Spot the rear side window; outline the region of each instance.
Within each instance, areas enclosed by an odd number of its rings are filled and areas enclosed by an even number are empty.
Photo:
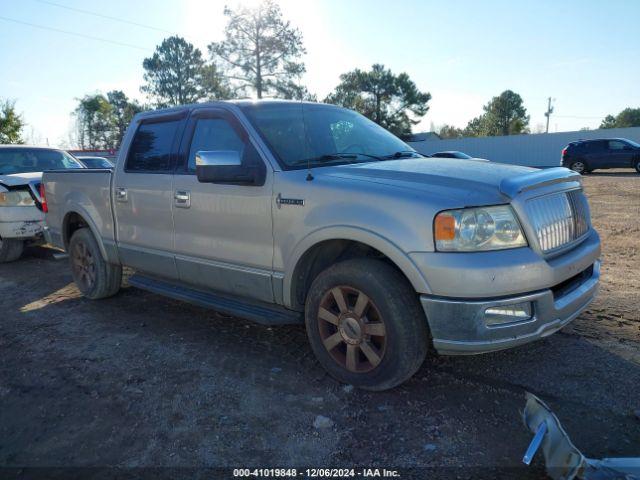
[[[171,169],[171,156],[174,139],[180,120],[172,120],[172,121],[152,123],[144,123],[140,125],[134,137],[127,157],[126,170],[136,172],[169,172]]]
[[[581,152],[585,150],[585,148],[584,144],[580,143],[573,143],[568,145],[567,150],[573,152],[577,152],[575,153]]]
[[[588,143],[588,147],[590,152],[597,152],[602,151],[607,149],[607,142],[605,141],[594,141]]]

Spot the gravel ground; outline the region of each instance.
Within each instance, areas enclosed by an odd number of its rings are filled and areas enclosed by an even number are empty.
[[[51,249],[30,248],[22,261],[0,266],[0,477],[17,478],[55,472],[52,467],[74,468],[57,471],[62,478],[111,476],[115,470],[82,470],[78,467],[124,468],[119,472],[146,472],[134,468],[175,468],[153,471],[158,475],[169,472],[171,477],[196,477],[200,468],[265,467],[382,467],[403,469],[403,478],[425,476],[425,466],[431,477],[492,477],[545,478],[539,457],[532,467],[522,468],[520,461],[531,437],[520,420],[525,391],[532,391],[550,404],[578,447],[589,457],[640,456],[640,175],[609,171],[584,177],[595,225],[604,240],[602,291],[590,309],[562,331],[536,343],[508,351],[474,357],[430,357],[411,381],[389,392],[369,393],[337,384],[316,364],[302,327],[264,327],[131,288],[110,299],[94,302],[81,298],[72,282],[67,261],[54,259]],[[203,470],[211,478],[230,475],[230,471]],[[48,470],[22,471],[14,467],[44,467]]]

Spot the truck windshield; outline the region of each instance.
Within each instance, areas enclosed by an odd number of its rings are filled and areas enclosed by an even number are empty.
[[[57,150],[22,148],[0,148],[0,175],[33,172],[40,172],[49,170],[79,168],[84,168],[71,155],[65,152]]]
[[[284,167],[317,166],[377,161],[395,158],[404,158],[421,156],[398,138],[380,126],[354,111],[330,105],[305,103],[266,102],[241,105],[242,110]]]

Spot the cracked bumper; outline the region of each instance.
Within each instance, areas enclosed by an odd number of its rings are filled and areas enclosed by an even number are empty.
[[[471,300],[442,298],[422,295],[420,299],[428,320],[435,347],[439,354],[452,355],[477,354],[515,347],[547,336],[562,328],[583,312],[594,299],[599,287],[600,263],[597,259],[587,273],[567,290],[548,289],[528,294],[490,299],[475,299]],[[498,325],[488,325],[485,321],[485,310],[490,307],[511,305],[530,301],[534,309],[532,317],[522,321]]]
[[[43,221],[34,220],[30,221],[0,222],[0,238],[22,238],[26,239],[36,237],[43,233]]]
[[[44,214],[34,206],[22,207],[4,206],[0,208],[0,237],[5,238],[20,238],[27,239],[39,236],[43,233],[44,223]]]

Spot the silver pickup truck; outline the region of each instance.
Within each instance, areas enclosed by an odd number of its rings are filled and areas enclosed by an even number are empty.
[[[421,365],[429,347],[442,354],[474,354],[512,347],[550,335],[575,318],[595,297],[599,279],[600,240],[592,225],[579,174],[563,168],[541,170],[473,160],[424,158],[387,131],[353,111],[323,104],[276,101],[242,101],[201,104],[137,114],[125,135],[115,169],[45,172],[44,177],[49,241],[69,251],[73,277],[83,295],[95,299],[112,296],[120,289],[123,265],[137,271],[128,281],[133,286],[267,324],[304,322],[311,346],[320,363],[338,380],[377,391],[395,386],[409,378]]]

